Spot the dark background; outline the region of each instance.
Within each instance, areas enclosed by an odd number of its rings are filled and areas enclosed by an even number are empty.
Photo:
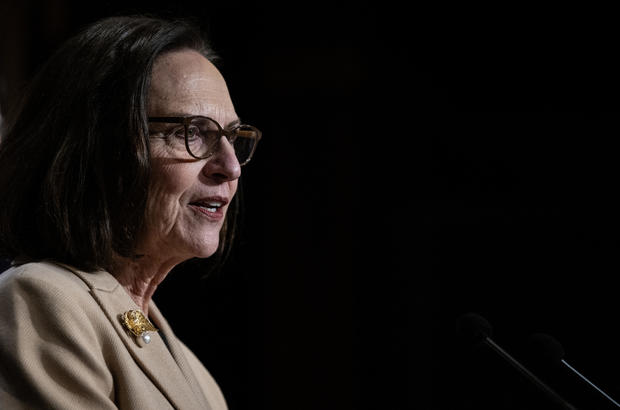
[[[567,360],[613,397],[620,398],[616,306],[618,203],[616,198],[618,119],[618,27],[610,10],[530,7],[522,5],[470,8],[405,6],[390,2],[311,2],[282,5],[235,1],[126,2],[102,1],[90,4],[67,0],[46,2],[3,0],[0,70],[3,109],[55,47],[86,24],[106,15],[143,13],[191,18],[202,26],[221,58],[220,66],[242,119],[263,129],[264,137],[253,161],[244,170],[245,219],[234,255],[223,271],[201,281],[199,270],[188,264],[171,274],[154,297],[182,340],[193,349],[218,380],[232,409],[550,409],[550,403],[488,350],[465,347],[455,337],[455,320],[465,312],[477,312],[491,322],[494,341],[538,371],[526,350],[528,336],[537,332],[551,333],[564,345]],[[567,373],[542,369],[537,373],[569,400],[585,408],[604,408],[604,403]]]

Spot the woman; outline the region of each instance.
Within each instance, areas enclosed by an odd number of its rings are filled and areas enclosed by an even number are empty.
[[[210,60],[211,54],[195,30],[186,24],[139,17],[120,17],[98,21],[62,47],[35,78],[14,117],[9,120],[0,149],[0,251],[15,262],[9,270],[0,275],[0,408],[37,408],[226,409],[221,390],[201,363],[175,336],[150,297],[174,266],[191,258],[223,255],[230,244],[236,210],[235,194],[242,166],[250,160],[261,134],[256,128],[240,124],[223,78]]]

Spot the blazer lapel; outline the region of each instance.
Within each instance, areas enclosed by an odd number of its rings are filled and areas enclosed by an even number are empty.
[[[119,318],[121,314],[129,310],[138,310],[139,308],[120,284],[110,273],[103,271],[92,273],[87,273],[65,266],[82,279],[90,288],[94,299],[98,302],[132,356],[144,372],[166,397],[176,409],[210,409],[202,394],[196,395],[197,391],[186,375],[187,371],[182,371],[178,363],[173,356],[159,333],[150,333],[151,339],[149,344],[139,343],[133,335],[126,331]]]
[[[190,366],[178,340],[167,322],[153,301],[150,302],[149,309],[149,314],[167,341],[169,350],[185,377],[194,392],[195,396],[201,401],[203,408],[208,408],[210,407],[195,375]]]

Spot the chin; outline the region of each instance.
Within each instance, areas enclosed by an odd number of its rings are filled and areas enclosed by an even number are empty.
[[[214,242],[210,242],[203,244],[195,249],[194,250],[194,257],[201,258],[208,258],[215,254],[217,252],[219,244],[219,240],[218,240]]]
[[[198,230],[185,229],[187,230],[180,230],[176,236],[170,237],[167,241],[168,244],[176,244],[175,253],[180,256],[185,260],[195,258],[208,258],[214,255],[218,250],[220,243],[220,229]]]
[[[194,257],[203,259],[208,258],[212,256],[217,252],[217,248],[213,248],[215,249],[210,249],[207,251],[201,252],[195,255]]]

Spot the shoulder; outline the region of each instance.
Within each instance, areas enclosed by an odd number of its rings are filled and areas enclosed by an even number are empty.
[[[25,264],[11,267],[0,275],[0,292],[23,286],[48,289],[61,288],[69,290],[82,291],[88,291],[88,286],[77,276],[69,269],[61,265],[50,262],[33,262]]]
[[[102,324],[106,324],[105,317],[90,294],[88,285],[69,269],[53,263],[39,262],[12,267],[0,275],[0,364],[0,402],[8,396],[23,402],[23,408],[67,408],[58,404],[90,402],[109,403],[112,396],[114,381],[106,363],[105,345],[109,339]],[[79,408],[95,408],[89,404]]]
[[[51,262],[37,262],[11,267],[0,275],[0,325],[10,323],[39,322],[42,316],[50,327],[55,321],[57,325],[78,321],[84,321],[84,317],[93,315],[98,309],[89,291],[89,287],[82,279],[69,269]]]
[[[15,266],[0,275],[0,356],[10,350],[14,356],[19,353],[13,349],[38,351],[52,349],[56,346],[70,346],[75,353],[79,353],[77,346],[92,347],[101,345],[102,339],[101,323],[106,323],[106,318],[91,294],[88,285],[69,269],[57,264],[45,262],[39,262]]]

